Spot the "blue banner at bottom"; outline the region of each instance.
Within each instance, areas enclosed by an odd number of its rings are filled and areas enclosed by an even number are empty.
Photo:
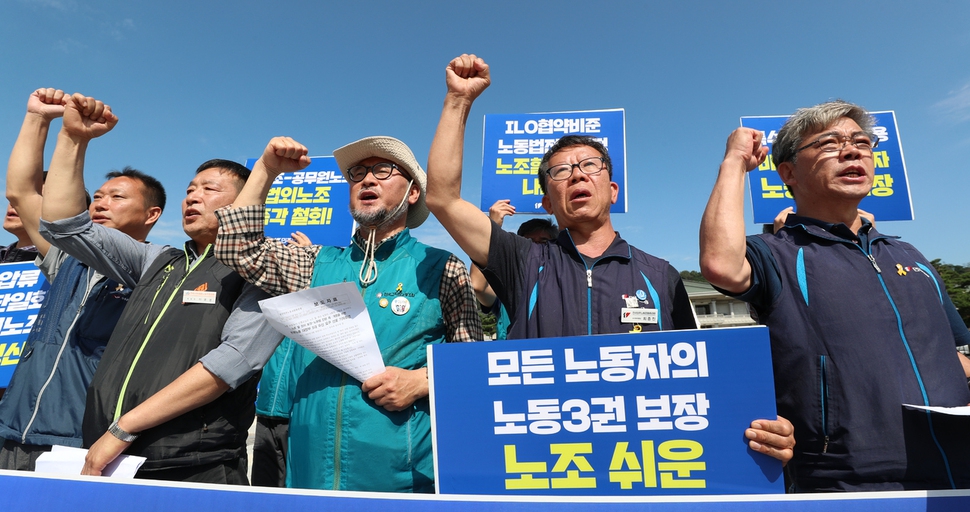
[[[588,497],[522,496],[430,495],[426,496],[268,488],[141,481],[111,481],[97,477],[51,478],[23,472],[0,471],[0,510],[46,512],[52,511],[105,512],[107,504],[124,504],[141,512],[165,511],[238,512],[281,510],[292,512],[325,510],[329,512],[346,511],[488,511],[492,510],[533,512],[610,511],[707,511],[730,512],[775,511],[864,512],[948,510],[970,510],[970,491],[923,491],[793,495],[752,495],[689,497]]]

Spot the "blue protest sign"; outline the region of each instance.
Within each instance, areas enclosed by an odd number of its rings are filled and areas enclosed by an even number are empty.
[[[754,419],[776,417],[768,332],[764,326],[726,329],[652,332],[648,333],[434,345],[429,352],[437,492],[448,494],[537,495],[753,494],[784,492],[779,461],[749,450],[742,433]]]
[[[875,171],[872,192],[861,201],[859,208],[872,213],[877,221],[910,220],[914,218],[906,169],[894,111],[870,112],[875,120],[874,134],[879,138],[878,146],[873,152]],[[778,132],[789,116],[767,116],[763,117],[741,117],[741,126],[759,130],[764,133],[763,144],[769,147],[769,156],[763,164],[748,174],[755,223],[771,224],[780,211],[795,204],[793,199],[776,171],[770,152]]]
[[[27,338],[48,290],[49,286],[44,276],[34,263],[30,262],[0,264],[0,388],[6,388],[23,351],[23,345]]]
[[[347,246],[353,229],[353,219],[349,211],[349,185],[342,175],[333,157],[313,157],[309,166],[301,171],[282,174],[276,178],[266,198],[265,236],[288,240],[293,232],[300,231],[307,235],[313,244],[331,246]],[[258,159],[248,159],[245,164],[250,170]]]
[[[612,162],[613,173],[612,180],[619,185],[618,201],[611,208],[611,213],[622,213],[627,212],[625,136],[625,114],[623,109],[610,110],[523,114],[487,114],[484,121],[481,209],[485,211],[499,199],[510,199],[517,213],[545,213],[541,205],[542,193],[540,189],[538,174],[539,165],[543,155],[563,135],[581,135],[595,138],[606,146]]]

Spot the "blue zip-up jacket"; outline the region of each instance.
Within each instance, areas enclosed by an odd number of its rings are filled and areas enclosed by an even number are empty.
[[[947,317],[944,284],[926,259],[912,246],[863,226],[858,243],[845,225],[824,226],[811,219],[790,216],[788,225],[775,235],[760,235],[748,238],[748,258],[752,265],[753,287],[739,297],[753,302],[760,322],[770,329],[778,413],[794,423],[796,442],[794,457],[788,466],[796,491],[911,489],[965,487],[970,485],[970,439],[966,432],[968,422],[903,408],[903,404],[961,407],[970,403],[967,381],[955,351],[955,336]]]
[[[632,247],[617,234],[609,248],[597,258],[587,261],[577,250],[568,229],[562,231],[556,241],[540,244],[504,231],[493,223],[487,267],[481,270],[507,310],[511,321],[508,338],[515,339],[621,333],[627,333],[637,329],[648,331],[696,328],[691,304],[678,272],[666,261]],[[657,310],[658,323],[639,325],[621,322],[621,311],[628,306],[628,300],[636,302],[638,308]]]
[[[85,395],[109,338],[131,295],[131,290],[110,279],[96,275],[95,271],[72,257],[68,257],[60,265],[26,342],[23,353],[0,405],[0,437],[27,445],[62,445],[80,447],[82,443],[81,422],[84,411]]]

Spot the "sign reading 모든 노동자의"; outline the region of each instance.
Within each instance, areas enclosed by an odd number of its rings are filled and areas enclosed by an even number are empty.
[[[749,449],[743,433],[753,420],[776,418],[769,340],[766,327],[676,331],[432,345],[429,360],[437,490],[446,494],[521,495],[547,494],[629,496],[655,494],[755,494],[784,492],[781,462]]]

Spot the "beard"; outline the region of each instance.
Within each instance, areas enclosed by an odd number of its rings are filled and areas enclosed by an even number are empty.
[[[390,210],[385,207],[382,207],[374,211],[366,212],[355,209],[351,209],[351,214],[354,220],[361,226],[371,228],[379,227],[396,221],[406,214],[407,208],[397,208],[394,210]]]

